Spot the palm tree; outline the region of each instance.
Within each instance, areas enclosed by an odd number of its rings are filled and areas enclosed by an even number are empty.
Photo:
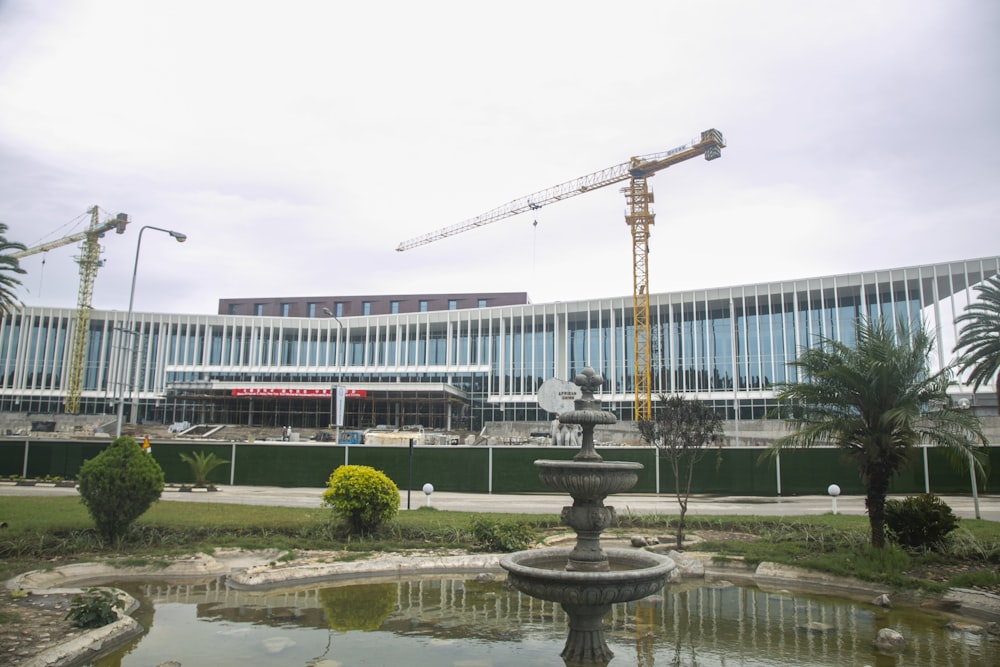
[[[20,304],[16,296],[15,291],[21,284],[20,280],[11,274],[25,274],[26,272],[20,265],[18,259],[12,256],[13,252],[26,250],[26,246],[20,243],[7,241],[6,236],[8,228],[6,224],[0,222],[0,313],[10,312]]]
[[[1000,319],[1000,274],[996,274],[975,289],[979,292],[979,299],[969,304],[962,315],[956,318],[956,323],[962,324],[955,350],[959,355],[957,366],[959,374],[971,371],[968,376],[975,390],[992,379],[998,396],[1000,396]],[[998,401],[998,414],[1000,414],[1000,401]]]
[[[973,446],[971,440],[986,444],[978,419],[971,411],[957,407],[946,393],[951,382],[948,368],[932,373],[927,362],[934,343],[922,326],[912,330],[901,321],[895,328],[886,320],[858,322],[855,347],[822,337],[818,345],[804,351],[791,365],[799,369],[803,382],[780,385],[777,399],[791,403],[791,422],[798,430],[775,441],[772,454],[786,446],[831,443],[842,449],[855,464],[866,491],[866,506],[869,516],[872,547],[885,547],[885,498],[892,478],[906,466],[913,446],[923,442],[943,445],[956,467],[973,461],[978,472],[984,473],[984,453]]]
[[[211,486],[207,479],[209,473],[216,468],[229,463],[229,461],[218,458],[214,452],[193,452],[189,455],[183,452],[179,455],[181,460],[189,465],[195,480],[195,486],[200,487]]]

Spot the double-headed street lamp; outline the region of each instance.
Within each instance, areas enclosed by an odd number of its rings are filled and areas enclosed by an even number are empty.
[[[136,357],[136,346],[130,338],[136,335],[134,331],[133,310],[136,282],[142,236],[143,232],[148,229],[159,231],[170,235],[179,242],[187,241],[187,236],[183,233],[153,226],[147,225],[141,228],[139,232],[136,247],[125,333],[130,337],[128,352],[126,353],[128,366],[123,381],[119,381],[116,429],[116,438],[121,436],[123,421],[125,397],[125,390],[127,386],[130,395],[133,388]]]

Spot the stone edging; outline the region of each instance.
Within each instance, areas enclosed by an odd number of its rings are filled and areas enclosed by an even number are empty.
[[[125,600],[125,608],[116,612],[119,616],[118,620],[104,626],[90,630],[34,656],[25,663],[23,667],[58,667],[62,665],[75,665],[91,658],[96,658],[100,653],[114,648],[141,634],[144,630],[143,626],[130,616],[140,607],[138,601],[123,591],[115,590],[117,594]],[[36,593],[43,595],[74,595],[82,592],[81,589],[54,588]]]

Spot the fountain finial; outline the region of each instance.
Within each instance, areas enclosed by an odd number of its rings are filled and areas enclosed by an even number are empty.
[[[592,367],[588,366],[574,377],[574,383],[581,388],[582,395],[580,399],[576,399],[574,405],[577,410],[588,409],[599,409],[599,402],[595,399],[594,394],[603,386],[604,380],[603,376],[595,372]]]
[[[581,451],[574,456],[574,460],[581,461],[601,461],[602,457],[596,452],[594,442],[594,427],[598,424],[613,424],[618,421],[614,414],[601,409],[600,401],[594,397],[594,393],[603,386],[604,380],[603,376],[595,372],[592,367],[588,366],[574,377],[574,383],[581,388],[581,397],[574,400],[574,410],[558,414],[559,422],[567,424],[578,424],[582,426]]]

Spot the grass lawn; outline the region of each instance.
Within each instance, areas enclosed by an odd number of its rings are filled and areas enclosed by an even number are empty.
[[[437,548],[482,550],[474,525],[476,519],[502,526],[517,525],[536,540],[564,529],[555,515],[519,515],[440,511],[429,507],[401,513],[374,536],[350,536],[333,519],[331,509],[274,507],[188,502],[158,502],[138,520],[125,543],[115,546],[102,543],[86,510],[77,497],[0,497],[0,520],[8,525],[0,531],[0,578],[6,579],[22,571],[102,558],[142,558],[211,551],[216,547],[273,548],[284,550],[333,550],[351,552],[354,559],[364,552]],[[707,540],[693,548],[714,552],[721,558],[742,558],[750,562],[771,561],[875,581],[898,588],[921,588],[932,592],[950,586],[974,586],[1000,593],[1000,522],[963,519],[949,541],[938,550],[905,551],[893,545],[880,552],[868,547],[868,517],[829,515],[797,517],[688,516],[687,532],[701,533]],[[671,542],[676,527],[674,515],[626,515],[604,534],[639,532],[658,536],[662,542]]]

